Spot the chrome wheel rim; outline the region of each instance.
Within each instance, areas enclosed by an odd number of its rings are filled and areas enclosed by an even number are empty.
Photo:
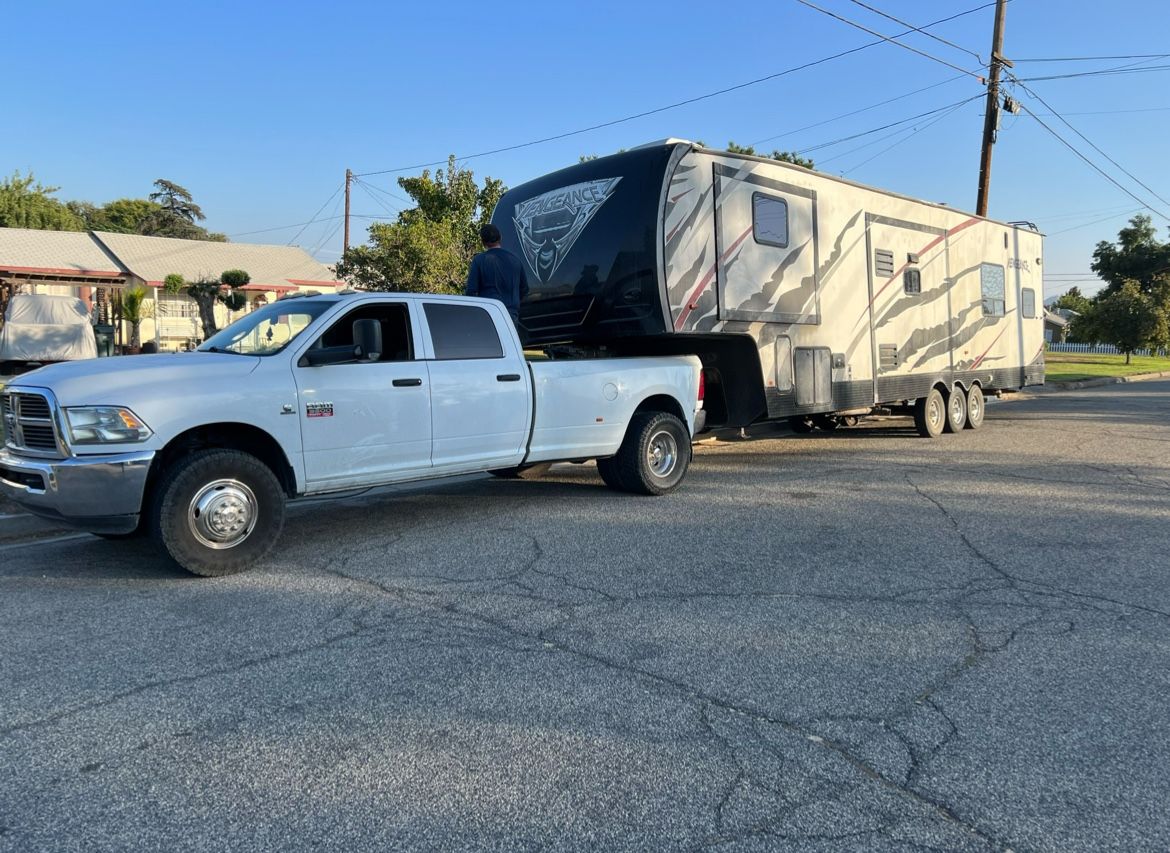
[[[251,533],[257,521],[257,501],[253,491],[245,484],[235,479],[219,479],[204,485],[195,495],[189,505],[188,520],[191,532],[201,544],[216,550],[229,549],[242,543]]]
[[[950,417],[954,424],[959,424],[965,419],[965,399],[959,391],[952,394],[951,409]]]
[[[944,418],[944,408],[940,397],[934,397],[929,400],[927,410],[927,416],[930,426],[936,430],[941,428]]]
[[[647,451],[647,463],[650,470],[656,477],[665,477],[674,469],[678,456],[678,446],[674,437],[670,432],[663,430],[654,434],[649,441]]]
[[[968,418],[973,422],[978,423],[981,418],[981,401],[978,394],[972,394],[968,402]]]

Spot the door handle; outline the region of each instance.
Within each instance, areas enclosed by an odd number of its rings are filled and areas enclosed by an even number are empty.
[[[414,387],[421,386],[422,382],[421,378],[404,378],[402,379],[396,379],[392,380],[392,385],[395,387]]]
[[[521,377],[520,374],[500,374],[496,376],[497,381],[504,382],[511,382],[520,381]]]

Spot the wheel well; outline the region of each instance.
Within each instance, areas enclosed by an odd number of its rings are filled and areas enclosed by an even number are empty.
[[[688,423],[685,413],[676,399],[668,395],[662,394],[652,396],[642,401],[635,410],[634,414],[648,411],[659,412],[667,412],[679,418],[684,424]]]
[[[175,437],[154,457],[148,477],[144,506],[148,505],[150,494],[160,475],[176,460],[186,454],[205,449],[232,449],[248,453],[256,457],[273,471],[288,497],[296,497],[296,481],[294,472],[281,446],[270,434],[255,426],[241,423],[215,423],[192,428]]]

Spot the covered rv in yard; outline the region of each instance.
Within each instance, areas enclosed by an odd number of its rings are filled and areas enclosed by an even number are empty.
[[[739,426],[761,419],[790,419],[799,428],[834,425],[879,406],[911,407],[923,435],[980,425],[984,395],[1043,383],[1042,236],[1030,226],[1001,223],[773,160],[708,149],[688,142],[669,140],[567,168],[516,187],[503,196],[493,216],[506,248],[525,259],[531,289],[519,313],[527,345],[637,354],[695,352],[707,367],[707,407],[713,425]]]

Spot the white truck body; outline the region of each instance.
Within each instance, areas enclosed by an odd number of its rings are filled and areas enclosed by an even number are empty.
[[[285,496],[295,497],[476,472],[516,469],[542,462],[620,458],[631,422],[643,422],[650,411],[677,419],[673,445],[683,474],[689,455],[689,438],[702,427],[701,364],[695,356],[528,362],[503,304],[492,300],[412,294],[359,294],[286,299],[253,313],[209,340],[200,351],[53,365],[26,375],[0,392],[6,442],[0,453],[0,492],[30,510],[99,533],[121,535],[140,529],[170,469],[194,452],[228,448],[259,458],[273,471]],[[355,339],[361,322],[378,324],[378,352],[362,351]],[[628,491],[646,491],[627,478]],[[345,358],[320,361],[340,351]]]

